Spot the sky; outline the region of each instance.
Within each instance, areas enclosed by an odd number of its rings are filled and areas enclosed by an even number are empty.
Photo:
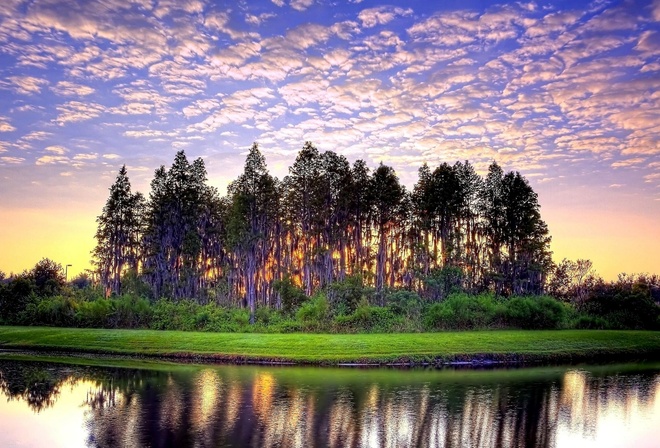
[[[272,174],[282,179],[305,141],[346,156],[351,161],[362,158],[374,169],[380,162],[394,167],[402,182],[411,189],[420,166],[469,160],[483,175],[492,161],[524,175],[538,194],[542,215],[553,238],[554,260],[588,258],[602,277],[613,280],[618,273],[660,272],[660,0],[516,2],[459,1],[277,0],[222,2],[207,0],[2,0],[0,7],[0,271],[19,273],[45,256],[69,267],[69,277],[89,268],[96,223],[118,171],[125,163],[134,190],[147,194],[155,168],[170,165],[177,151],[184,149],[189,158],[204,158],[211,183],[224,194],[228,183],[240,174],[251,142],[258,142]]]

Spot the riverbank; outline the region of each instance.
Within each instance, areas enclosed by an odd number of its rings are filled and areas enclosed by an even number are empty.
[[[50,352],[115,355],[207,362],[309,364],[333,365],[352,364],[384,364],[439,365],[457,363],[489,364],[497,363],[579,362],[592,360],[639,359],[660,360],[660,332],[646,331],[580,330],[546,331],[524,331],[520,330],[387,334],[265,334],[182,332],[176,331],[128,330],[0,326],[0,349],[19,349]]]

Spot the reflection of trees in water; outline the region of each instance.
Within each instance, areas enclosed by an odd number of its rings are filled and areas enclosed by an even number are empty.
[[[206,368],[167,372],[125,369],[72,369],[43,364],[1,362],[0,367],[0,389],[7,397],[25,400],[35,411],[54,404],[63,385],[85,379],[94,381],[84,403],[89,433],[88,446],[162,446],[323,446],[435,446],[452,447],[475,446],[553,446],[558,425],[587,435],[593,432],[598,422],[598,415],[615,406],[625,419],[632,413],[651,409],[660,390],[656,373],[597,375],[577,370],[539,378],[532,375],[509,380],[501,373],[493,384],[474,381],[443,382],[408,385],[368,382],[369,371],[364,374],[368,381],[313,384],[291,381],[285,370],[226,368]]]
[[[1,362],[0,367],[0,391],[10,400],[20,400],[25,401],[29,408],[36,412],[53,406],[59,396],[61,387],[70,379],[72,373],[62,369],[35,364],[11,363]]]
[[[629,422],[635,409],[653,407],[660,391],[660,377],[655,373],[651,372],[597,376],[581,370],[571,370],[564,375],[559,396],[559,408],[558,415],[561,423],[573,432],[577,432],[588,436],[594,434],[598,424],[598,419],[605,409],[611,410],[615,409],[619,418],[625,422]]]

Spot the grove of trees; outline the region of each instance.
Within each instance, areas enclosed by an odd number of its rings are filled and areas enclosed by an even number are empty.
[[[228,187],[226,196],[209,186],[203,159],[189,161],[183,151],[177,153],[171,167],[160,166],[155,172],[148,195],[132,191],[126,167],[121,167],[98,219],[92,271],[67,282],[62,265],[46,258],[21,274],[6,276],[0,271],[0,324],[166,329],[175,330],[285,332],[405,332],[497,328],[567,328],[660,329],[660,280],[656,274],[620,275],[616,282],[604,282],[594,271],[590,260],[552,262],[548,229],[541,217],[537,194],[520,172],[505,172],[494,162],[482,177],[469,162],[443,163],[436,167],[423,166],[411,191],[401,184],[393,168],[382,164],[370,169],[362,159],[350,164],[346,158],[331,151],[321,152],[307,141],[282,180],[272,176],[256,143],[249,150],[242,173]]]
[[[351,165],[345,157],[330,151],[321,152],[310,142],[306,142],[282,181],[269,174],[265,160],[256,143],[250,148],[242,174],[229,185],[226,197],[208,185],[203,159],[190,162],[183,151],[177,153],[170,168],[162,166],[156,170],[148,197],[132,192],[126,168],[122,166],[98,221],[97,245],[93,252],[95,269],[108,295],[122,292],[122,277],[128,272],[148,286],[152,298],[193,299],[201,303],[216,302],[249,307],[253,319],[257,307],[282,308],[282,289],[297,286],[309,297],[316,291],[348,277],[359,277],[363,284],[374,288],[378,297],[395,288],[414,291],[421,296],[440,300],[456,287],[469,292],[493,291],[499,295],[541,294],[552,264],[547,226],[541,218],[537,195],[524,177],[516,172],[506,173],[494,162],[485,177],[479,176],[470,162],[445,163],[433,168],[424,164],[412,192],[403,187],[393,168],[382,164],[372,170],[360,159]]]

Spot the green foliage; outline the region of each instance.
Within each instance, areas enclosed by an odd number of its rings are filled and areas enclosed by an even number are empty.
[[[366,299],[362,299],[353,313],[348,315],[337,315],[334,320],[334,325],[337,331],[342,332],[376,332],[381,333],[403,331],[406,327],[405,317],[395,314],[389,307],[383,307],[370,305]]]
[[[142,297],[149,299],[153,298],[152,289],[137,272],[135,269],[129,269],[121,276],[121,293],[125,295],[126,294]]]
[[[461,268],[453,266],[446,266],[442,268],[433,270],[423,279],[426,294],[430,299],[436,301],[444,299],[453,293],[457,293],[461,291],[462,282],[464,278],[464,274]]]
[[[76,321],[78,325],[82,327],[99,328],[104,328],[109,327],[109,319],[113,311],[113,304],[111,300],[102,298],[101,299],[90,301],[80,303],[76,314]]]
[[[513,297],[507,301],[504,316],[508,326],[516,328],[527,329],[554,329],[561,328],[565,322],[566,316],[566,306],[560,302],[547,296],[542,296],[538,297]]]
[[[41,300],[36,300],[28,304],[20,316],[21,321],[33,324],[52,326],[71,327],[77,324],[76,320],[78,305],[71,297],[55,296],[45,298]]]
[[[317,293],[315,296],[301,306],[296,313],[297,320],[300,321],[305,330],[317,331],[325,327],[329,309],[327,298],[323,293]]]
[[[302,289],[294,284],[290,276],[286,275],[283,279],[275,281],[273,285],[274,291],[280,295],[282,305],[282,309],[285,314],[293,314],[308,298]]]
[[[108,324],[115,328],[148,328],[151,321],[153,311],[148,300],[131,294],[126,294],[111,300],[113,313],[110,317]]]
[[[33,269],[28,273],[28,277],[34,281],[35,291],[38,295],[45,297],[55,295],[60,293],[65,283],[64,272],[61,264],[55,262],[47,258],[44,258],[35,264]]]
[[[358,275],[346,276],[345,280],[338,282],[334,282],[327,287],[327,296],[332,307],[339,314],[352,314],[356,309],[359,302],[371,294],[371,290],[365,287],[362,276]]]
[[[386,303],[394,314],[404,317],[413,324],[420,321],[421,316],[424,305],[418,294],[412,291],[402,290],[395,290],[386,295]]]
[[[483,294],[477,296],[473,296],[462,293],[450,295],[444,302],[432,304],[428,309],[424,315],[424,326],[429,329],[453,329],[457,330],[474,329],[481,329],[496,326],[502,311],[502,305],[496,301],[492,295]]]
[[[649,285],[622,275],[617,282],[608,284],[601,282],[592,289],[587,300],[584,305],[584,311],[593,316],[602,318],[609,322],[611,328],[620,329],[656,329],[660,315],[660,309],[652,299]]]
[[[586,329],[593,330],[597,329],[599,330],[612,328],[609,322],[601,317],[586,315],[580,315],[575,321],[572,325],[573,328],[578,329]]]
[[[17,323],[17,319],[19,315],[26,307],[30,303],[36,300],[35,284],[33,280],[28,276],[24,274],[15,277],[9,280],[0,290],[0,317],[4,322],[13,323]]]

